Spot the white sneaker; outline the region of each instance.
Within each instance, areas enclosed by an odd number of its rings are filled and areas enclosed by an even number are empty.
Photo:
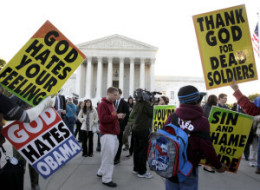
[[[140,174],[137,175],[138,177],[143,178],[149,179],[153,177],[151,173],[146,172],[146,173],[142,175]]]
[[[256,167],[257,165],[257,163],[255,162],[251,162],[248,164],[252,167]]]
[[[139,173],[133,170],[132,173],[136,175],[137,174]]]

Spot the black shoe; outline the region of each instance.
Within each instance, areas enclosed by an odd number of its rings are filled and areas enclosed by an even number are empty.
[[[128,158],[132,156],[132,154],[130,154],[126,156]]]
[[[104,183],[103,181],[103,184],[109,187],[117,187],[117,184],[111,181],[112,182]]]
[[[82,154],[83,157],[87,157],[89,155],[85,154]]]
[[[101,148],[97,147],[96,150],[98,152],[102,151],[101,150]]]
[[[116,165],[120,163],[120,160],[115,160],[114,163],[114,165]]]
[[[98,175],[96,176],[101,178],[103,176],[98,174],[96,174]]]
[[[87,156],[92,157],[93,157],[93,154],[90,154]]]
[[[208,168],[203,167],[203,170],[211,173],[215,173],[215,170],[211,168],[211,170],[207,169]]]

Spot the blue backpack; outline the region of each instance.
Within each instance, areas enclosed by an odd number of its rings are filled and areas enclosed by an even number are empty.
[[[189,162],[187,156],[188,138],[188,134],[179,127],[173,124],[169,124],[162,129],[160,129],[156,132],[152,133],[150,136],[149,142],[148,157],[148,162],[150,169],[154,171],[159,175],[165,178],[169,178],[177,176],[180,183],[185,180],[187,176],[191,173],[193,167],[190,161]]]

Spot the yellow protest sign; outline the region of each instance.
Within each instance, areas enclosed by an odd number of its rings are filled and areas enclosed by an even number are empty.
[[[234,79],[238,83],[255,80],[258,78],[253,51],[245,5],[240,5],[238,6],[229,8],[206,13],[193,16],[193,20],[195,28],[199,49],[203,68],[205,81],[207,89],[211,89],[230,85]]]
[[[153,111],[153,120],[152,131],[154,132],[162,128],[164,125],[169,115],[174,112],[175,106],[173,105],[161,105],[157,106],[154,106]]]
[[[213,106],[209,117],[210,129],[210,135],[212,139],[212,143],[220,161],[228,166],[227,171],[231,172],[236,173],[238,169],[242,155],[244,151],[253,121],[253,117],[251,116],[232,111],[217,107]]]
[[[43,25],[21,49],[5,66],[0,73],[0,84],[26,102],[33,106],[39,104],[46,96],[57,93],[63,85],[70,77],[76,69],[85,59],[85,55],[74,45],[53,25],[47,20]]]

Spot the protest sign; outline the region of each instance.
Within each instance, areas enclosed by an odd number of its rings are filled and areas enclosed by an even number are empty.
[[[174,112],[175,106],[173,105],[161,105],[157,106],[154,106],[153,111],[153,122],[152,131],[154,132],[162,128],[164,125],[169,115]]]
[[[216,152],[220,161],[228,166],[227,171],[231,172],[236,173],[238,169],[242,155],[244,151],[247,141],[252,125],[253,121],[253,117],[245,114],[244,114],[213,106],[209,117],[210,129],[210,133],[212,140],[213,145]],[[205,160],[201,162],[205,162]]]
[[[47,20],[43,25],[21,49],[5,66],[0,73],[0,81],[1,85],[32,106],[38,105],[43,99],[49,95],[57,93],[63,85],[70,77],[76,69],[85,59],[85,55],[74,45],[53,25]]]
[[[197,15],[193,16],[193,20],[194,24],[199,48],[202,64],[206,86],[207,89],[211,89],[230,85],[235,80],[239,83],[258,79],[256,67],[253,51],[245,5],[238,6],[220,10]]]
[[[81,148],[77,141],[57,113],[54,108],[48,108],[39,115],[39,117],[30,123],[24,123],[17,121],[10,124],[2,129],[2,133],[9,141],[14,147],[42,177],[47,178],[50,176],[66,163],[74,157],[81,152]]]

